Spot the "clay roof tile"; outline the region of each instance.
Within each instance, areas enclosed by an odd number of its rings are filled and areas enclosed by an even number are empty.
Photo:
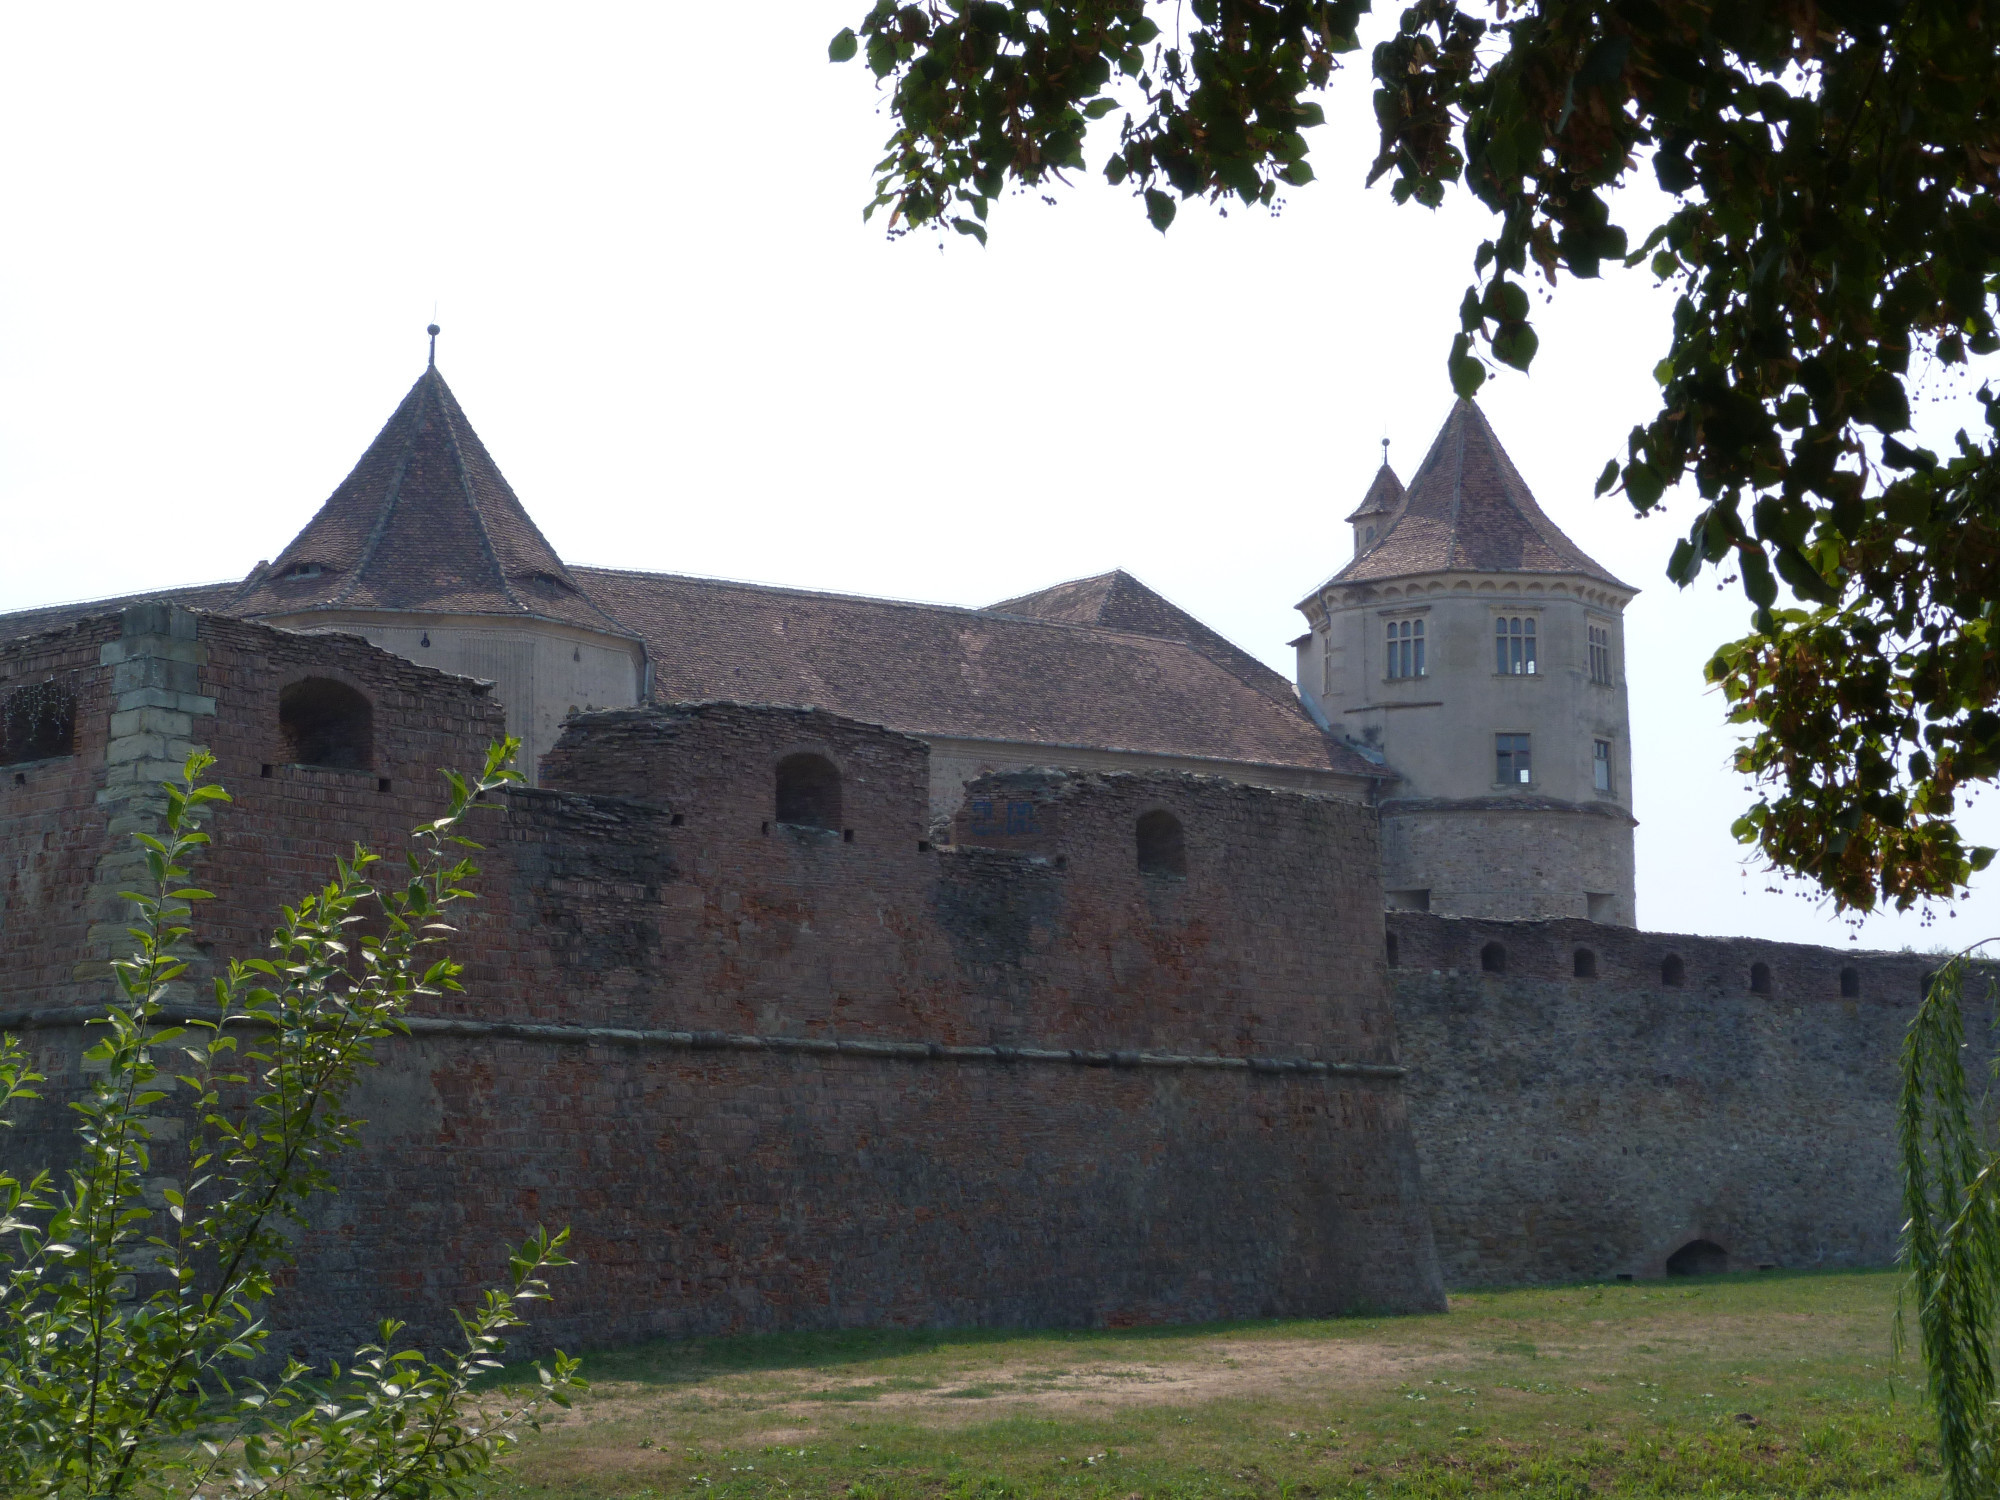
[[[1338,583],[1371,581],[1438,571],[1576,573],[1629,589],[1572,542],[1541,509],[1483,415],[1472,401],[1459,399],[1410,483],[1394,520],[1373,546],[1358,555],[1331,580]]]
[[[348,476],[272,563],[251,573],[230,603],[230,613],[254,617],[338,609],[539,616],[618,634],[628,633],[589,598],[525,511],[434,365],[425,370]]]

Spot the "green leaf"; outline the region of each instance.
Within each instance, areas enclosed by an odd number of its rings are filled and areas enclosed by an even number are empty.
[[[1166,193],[1148,187],[1143,194],[1148,219],[1154,228],[1164,234],[1175,218],[1177,207],[1173,199]]]
[[[1484,366],[1471,352],[1471,340],[1468,334],[1460,333],[1454,340],[1448,362],[1448,368],[1455,393],[1461,397],[1471,399],[1485,382],[1486,374]]]
[[[851,60],[856,56],[858,49],[858,40],[854,31],[850,28],[843,28],[832,39],[828,47],[829,60],[836,63],[843,63]]]
[[[1530,324],[1523,322],[1503,325],[1492,337],[1492,346],[1495,357],[1509,366],[1524,371],[1528,369],[1538,348],[1538,338]]]

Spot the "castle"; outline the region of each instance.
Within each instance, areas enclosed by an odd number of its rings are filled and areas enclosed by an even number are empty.
[[[273,1313],[297,1350],[335,1349],[385,1312],[429,1330],[498,1268],[499,1242],[535,1221],[574,1225],[579,1259],[541,1336],[573,1345],[660,1334],[874,1322],[1105,1323],[1440,1307],[1444,1286],[1755,1265],[1884,1263],[1895,1247],[1894,1052],[1926,977],[1922,959],[1637,931],[1621,620],[1634,591],[1584,555],[1542,511],[1475,405],[1459,402],[1406,489],[1385,463],[1353,516],[1354,559],[1306,598],[1293,684],[1122,572],[1068,583],[974,610],[564,564],[516,498],[432,363],[318,514],[244,581],[0,616],[0,1027],[28,1032],[50,1085],[9,1148],[61,1154],[67,1098],[86,1086],[81,1039],[123,929],[132,847],[189,746],[207,745],[237,800],[215,822],[213,952],[250,952],[282,901],[355,838],[386,849],[435,802],[436,767],[474,763],[501,732],[521,737],[529,782],[495,810],[464,995],[416,1019],[356,1100],[369,1137],[301,1241],[303,1295]],[[173,1176],[170,1113],[157,1169]]]

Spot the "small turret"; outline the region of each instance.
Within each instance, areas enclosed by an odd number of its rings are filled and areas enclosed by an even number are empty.
[[[1371,548],[1389,529],[1405,498],[1404,486],[1387,461],[1387,446],[1385,442],[1383,460],[1360,506],[1346,518],[1354,531],[1354,555],[1358,557]]]

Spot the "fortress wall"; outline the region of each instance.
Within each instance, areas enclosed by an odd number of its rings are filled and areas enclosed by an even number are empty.
[[[578,1258],[534,1340],[603,1343],[655,1334],[872,1322],[1083,1323],[1442,1305],[1380,969],[1343,962],[1355,940],[1377,943],[1373,832],[1366,808],[1196,777],[1044,774],[974,788],[1035,807],[1042,847],[977,842],[928,847],[925,747],[901,735],[807,711],[713,704],[599,715],[577,723],[543,766],[554,788],[508,792],[475,820],[485,870],[456,949],[468,964],[465,993],[441,998],[355,1100],[369,1132],[300,1240],[301,1275],[271,1310],[279,1348],[330,1354],[392,1312],[435,1338],[533,1223],[572,1224]],[[181,651],[215,708],[191,726],[237,800],[216,814],[201,935],[214,959],[258,951],[279,901],[297,896],[358,836],[393,855],[406,827],[437,810],[435,766],[472,766],[500,718],[485,691],[350,640],[165,613],[119,649]],[[287,767],[276,728],[279,689],[301,674],[346,681],[373,702],[375,762],[363,772]],[[843,772],[840,828],[800,831],[775,821],[775,762],[799,749],[828,756]],[[62,1101],[85,1086],[80,1027],[34,1030],[52,1079],[16,1143],[59,1148]],[[1189,863],[1182,879],[1139,873],[1134,821],[1163,808],[1182,819]],[[154,1170],[181,1172],[168,1120]]]
[[[1581,921],[1494,923],[1397,912],[1386,919],[1396,967],[1390,969],[1411,1112],[1441,1264],[1448,1285],[1472,1286],[1663,1274],[1669,1255],[1696,1238],[1722,1246],[1732,1268],[1888,1265],[1902,1220],[1894,1122],[1900,1040],[1937,957],[1638,932]],[[1504,973],[1484,972],[1481,951],[1490,943],[1505,948]],[[1752,964],[1769,966],[1769,994],[1750,992]],[[1577,950],[1595,955],[1596,978],[1575,977]],[[1983,1055],[1985,1027],[1969,1020],[1968,1034]],[[1662,966],[1679,959],[1680,984],[1665,983]],[[1859,994],[1842,995],[1844,969]]]
[[[119,635],[116,617],[0,645],[0,706],[21,690],[52,682],[75,696],[74,754],[0,767],[0,941],[8,960],[0,966],[0,1012],[71,1002],[87,987],[102,982],[103,970],[88,966],[90,925],[123,912],[101,912],[93,898],[93,882],[112,810],[100,800],[111,717],[111,671],[99,661],[104,646]]]
[[[578,1348],[649,1337],[874,1324],[1068,1326],[1440,1307],[1396,1081],[1016,1062],[868,1058],[560,1042],[399,1040],[356,1104],[374,1123],[302,1248],[310,1284],[339,1292],[278,1309],[285,1345],[328,1352],[366,1332],[361,1314],[397,1313],[435,1335],[443,1306],[463,1305],[504,1270],[500,1247],[537,1223],[573,1226],[577,1265],[554,1276],[555,1304],[537,1311],[527,1345]]]
[[[567,988],[518,994],[533,1015],[567,1014],[587,1023],[823,1035],[921,1036],[943,1043],[1254,1053],[1385,1063],[1393,1059],[1393,1026],[1378,975],[1346,960],[1380,942],[1371,816],[1352,804],[1176,774],[1005,773],[975,780],[947,847],[925,843],[926,754],[922,741],[814,711],[705,704],[583,716],[544,763],[545,790],[509,797],[510,910],[528,948],[551,943]],[[842,837],[775,823],[775,764],[799,750],[825,755],[843,771]],[[1144,876],[1137,867],[1136,821],[1149,810],[1170,811],[1185,830],[1186,876]],[[574,884],[577,863],[609,859],[614,847],[626,873],[609,884]],[[570,930],[629,933],[624,947],[569,943]],[[564,916],[561,901],[594,902],[589,916]],[[497,940],[476,926],[481,950]]]

